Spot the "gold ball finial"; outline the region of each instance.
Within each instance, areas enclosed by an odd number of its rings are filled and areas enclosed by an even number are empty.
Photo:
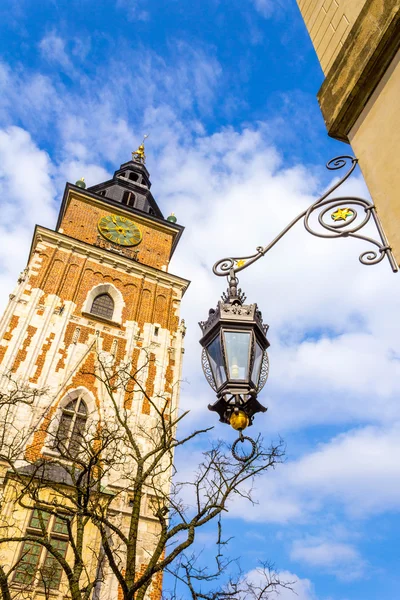
[[[244,412],[239,410],[238,412],[233,412],[231,416],[230,417],[229,422],[233,429],[241,431],[245,429],[249,424],[249,419],[245,413]]]
[[[77,181],[75,185],[80,188],[84,189],[86,188],[86,184],[84,178],[85,177],[81,177],[81,179]]]

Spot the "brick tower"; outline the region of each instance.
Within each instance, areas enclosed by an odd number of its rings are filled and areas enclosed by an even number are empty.
[[[32,404],[20,405],[13,416],[13,426],[17,429],[30,427],[32,433],[25,445],[21,464],[24,469],[24,457],[31,465],[41,460],[51,463],[54,450],[48,442],[49,428],[63,425],[70,444],[79,434],[79,423],[84,427],[86,416],[95,410],[107,414],[100,383],[94,377],[96,352],[101,352],[117,364],[121,362],[129,363],[134,370],[145,364],[140,377],[148,396],[164,395],[172,411],[177,408],[183,350],[184,324],[179,323],[180,303],[189,281],[168,273],[168,264],[183,231],[173,215],[165,219],[153,197],[142,143],[129,162],[124,163],[109,181],[87,188],[83,180],[66,186],[55,231],[36,225],[27,267],[21,275],[0,323],[0,361],[2,373],[37,390],[47,389],[45,394],[37,396]],[[3,564],[16,565],[19,556],[23,566],[15,568],[13,586],[23,582],[33,598],[45,598],[33,571],[48,559],[43,549],[11,544],[8,549],[0,548]],[[8,511],[21,531],[35,532],[35,510],[7,506],[6,493],[9,468],[4,466],[2,471],[3,513]],[[137,413],[134,417],[141,420],[150,414],[150,405],[145,396],[138,391],[127,398],[125,407]],[[89,598],[113,599],[118,597],[118,582],[109,574]],[[56,584],[52,583],[51,598],[68,598],[60,572]],[[140,532],[146,545],[146,532],[151,530],[151,514],[147,516]],[[129,497],[122,501],[122,510],[128,509]],[[153,584],[151,597],[160,597]]]

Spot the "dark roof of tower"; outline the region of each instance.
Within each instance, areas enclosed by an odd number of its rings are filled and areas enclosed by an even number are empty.
[[[91,192],[108,199],[122,204],[127,208],[133,208],[140,211],[157,217],[163,219],[164,217],[150,190],[151,186],[150,175],[144,163],[144,150],[141,157],[138,153],[141,147],[132,155],[132,159],[125,163],[121,164],[120,168],[115,172],[112,179],[86,188]]]

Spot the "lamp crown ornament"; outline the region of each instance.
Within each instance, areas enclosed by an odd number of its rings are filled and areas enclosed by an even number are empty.
[[[221,298],[224,303],[237,304],[243,304],[246,300],[246,296],[244,292],[243,292],[241,288],[237,288],[237,282],[238,282],[237,278],[232,278],[229,283],[229,287],[226,291],[222,293]]]

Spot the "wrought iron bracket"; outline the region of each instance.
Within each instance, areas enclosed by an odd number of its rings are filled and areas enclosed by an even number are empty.
[[[336,238],[351,237],[362,240],[377,247],[363,252],[359,257],[360,262],[365,265],[378,264],[387,256],[393,272],[397,272],[399,269],[387,239],[373,203],[366,199],[350,196],[328,197],[348,179],[355,169],[358,161],[355,157],[344,155],[332,159],[326,164],[327,169],[332,171],[341,169],[347,166],[348,170],[337,183],[332,186],[316,201],[294,219],[265,247],[259,246],[254,254],[242,257],[227,257],[216,262],[213,267],[214,274],[218,276],[228,276],[231,281],[236,279],[235,275],[267,254],[288,231],[298,222],[303,219],[304,227],[310,234],[322,238]],[[375,239],[358,233],[372,218],[375,224],[379,239]],[[318,222],[323,230],[317,231],[310,226],[310,216],[319,209]],[[356,207],[362,208],[364,214],[358,215]],[[326,217],[330,212],[331,222],[327,222]]]

